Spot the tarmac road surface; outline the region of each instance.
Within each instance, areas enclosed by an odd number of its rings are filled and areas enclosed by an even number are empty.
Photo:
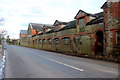
[[[24,47],[13,45],[6,45],[7,50],[6,51],[6,63],[5,74],[5,78],[117,78],[118,76],[118,65],[117,63],[113,63],[96,60],[89,59],[85,58],[75,57],[61,54],[53,52],[51,52],[40,50]]]

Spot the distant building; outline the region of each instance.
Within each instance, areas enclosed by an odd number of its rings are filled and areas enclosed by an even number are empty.
[[[20,34],[19,37],[21,38],[26,36],[27,34],[27,30],[20,30]]]

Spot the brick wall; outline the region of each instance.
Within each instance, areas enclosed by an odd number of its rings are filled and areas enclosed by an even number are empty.
[[[116,32],[120,30],[119,22],[120,18],[120,14],[119,16],[120,10],[120,2],[107,2],[106,6],[108,7],[103,8],[104,10],[104,19],[105,23],[104,21],[105,25],[105,36],[106,40],[105,45],[106,49],[105,50],[106,54],[109,54],[113,52],[114,48],[116,45],[116,38],[117,40],[116,36]]]

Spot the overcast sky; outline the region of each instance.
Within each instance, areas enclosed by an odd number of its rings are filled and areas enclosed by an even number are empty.
[[[74,20],[74,18],[77,13],[80,9],[84,10],[85,12],[92,13],[97,13],[102,11],[103,10],[99,8],[104,4],[104,2],[107,0],[0,0],[0,17],[3,17],[4,19],[4,25],[0,25],[0,29],[3,28],[7,30],[8,35],[10,35],[10,38],[18,39],[19,37],[20,30],[27,30],[28,26],[28,25],[30,22],[34,23],[51,24],[52,24],[57,20],[68,22],[69,21]]]

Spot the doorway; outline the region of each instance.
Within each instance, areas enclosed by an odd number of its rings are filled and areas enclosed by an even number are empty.
[[[34,43],[35,41],[33,39],[33,46],[34,48]]]
[[[104,49],[103,45],[104,47],[103,42],[103,37],[104,39],[103,35],[103,31],[99,31],[97,32],[96,33],[96,40],[95,44],[96,48],[95,51],[96,49],[95,53],[96,52],[95,54],[102,55],[103,56],[104,55],[103,52],[103,47]]]

